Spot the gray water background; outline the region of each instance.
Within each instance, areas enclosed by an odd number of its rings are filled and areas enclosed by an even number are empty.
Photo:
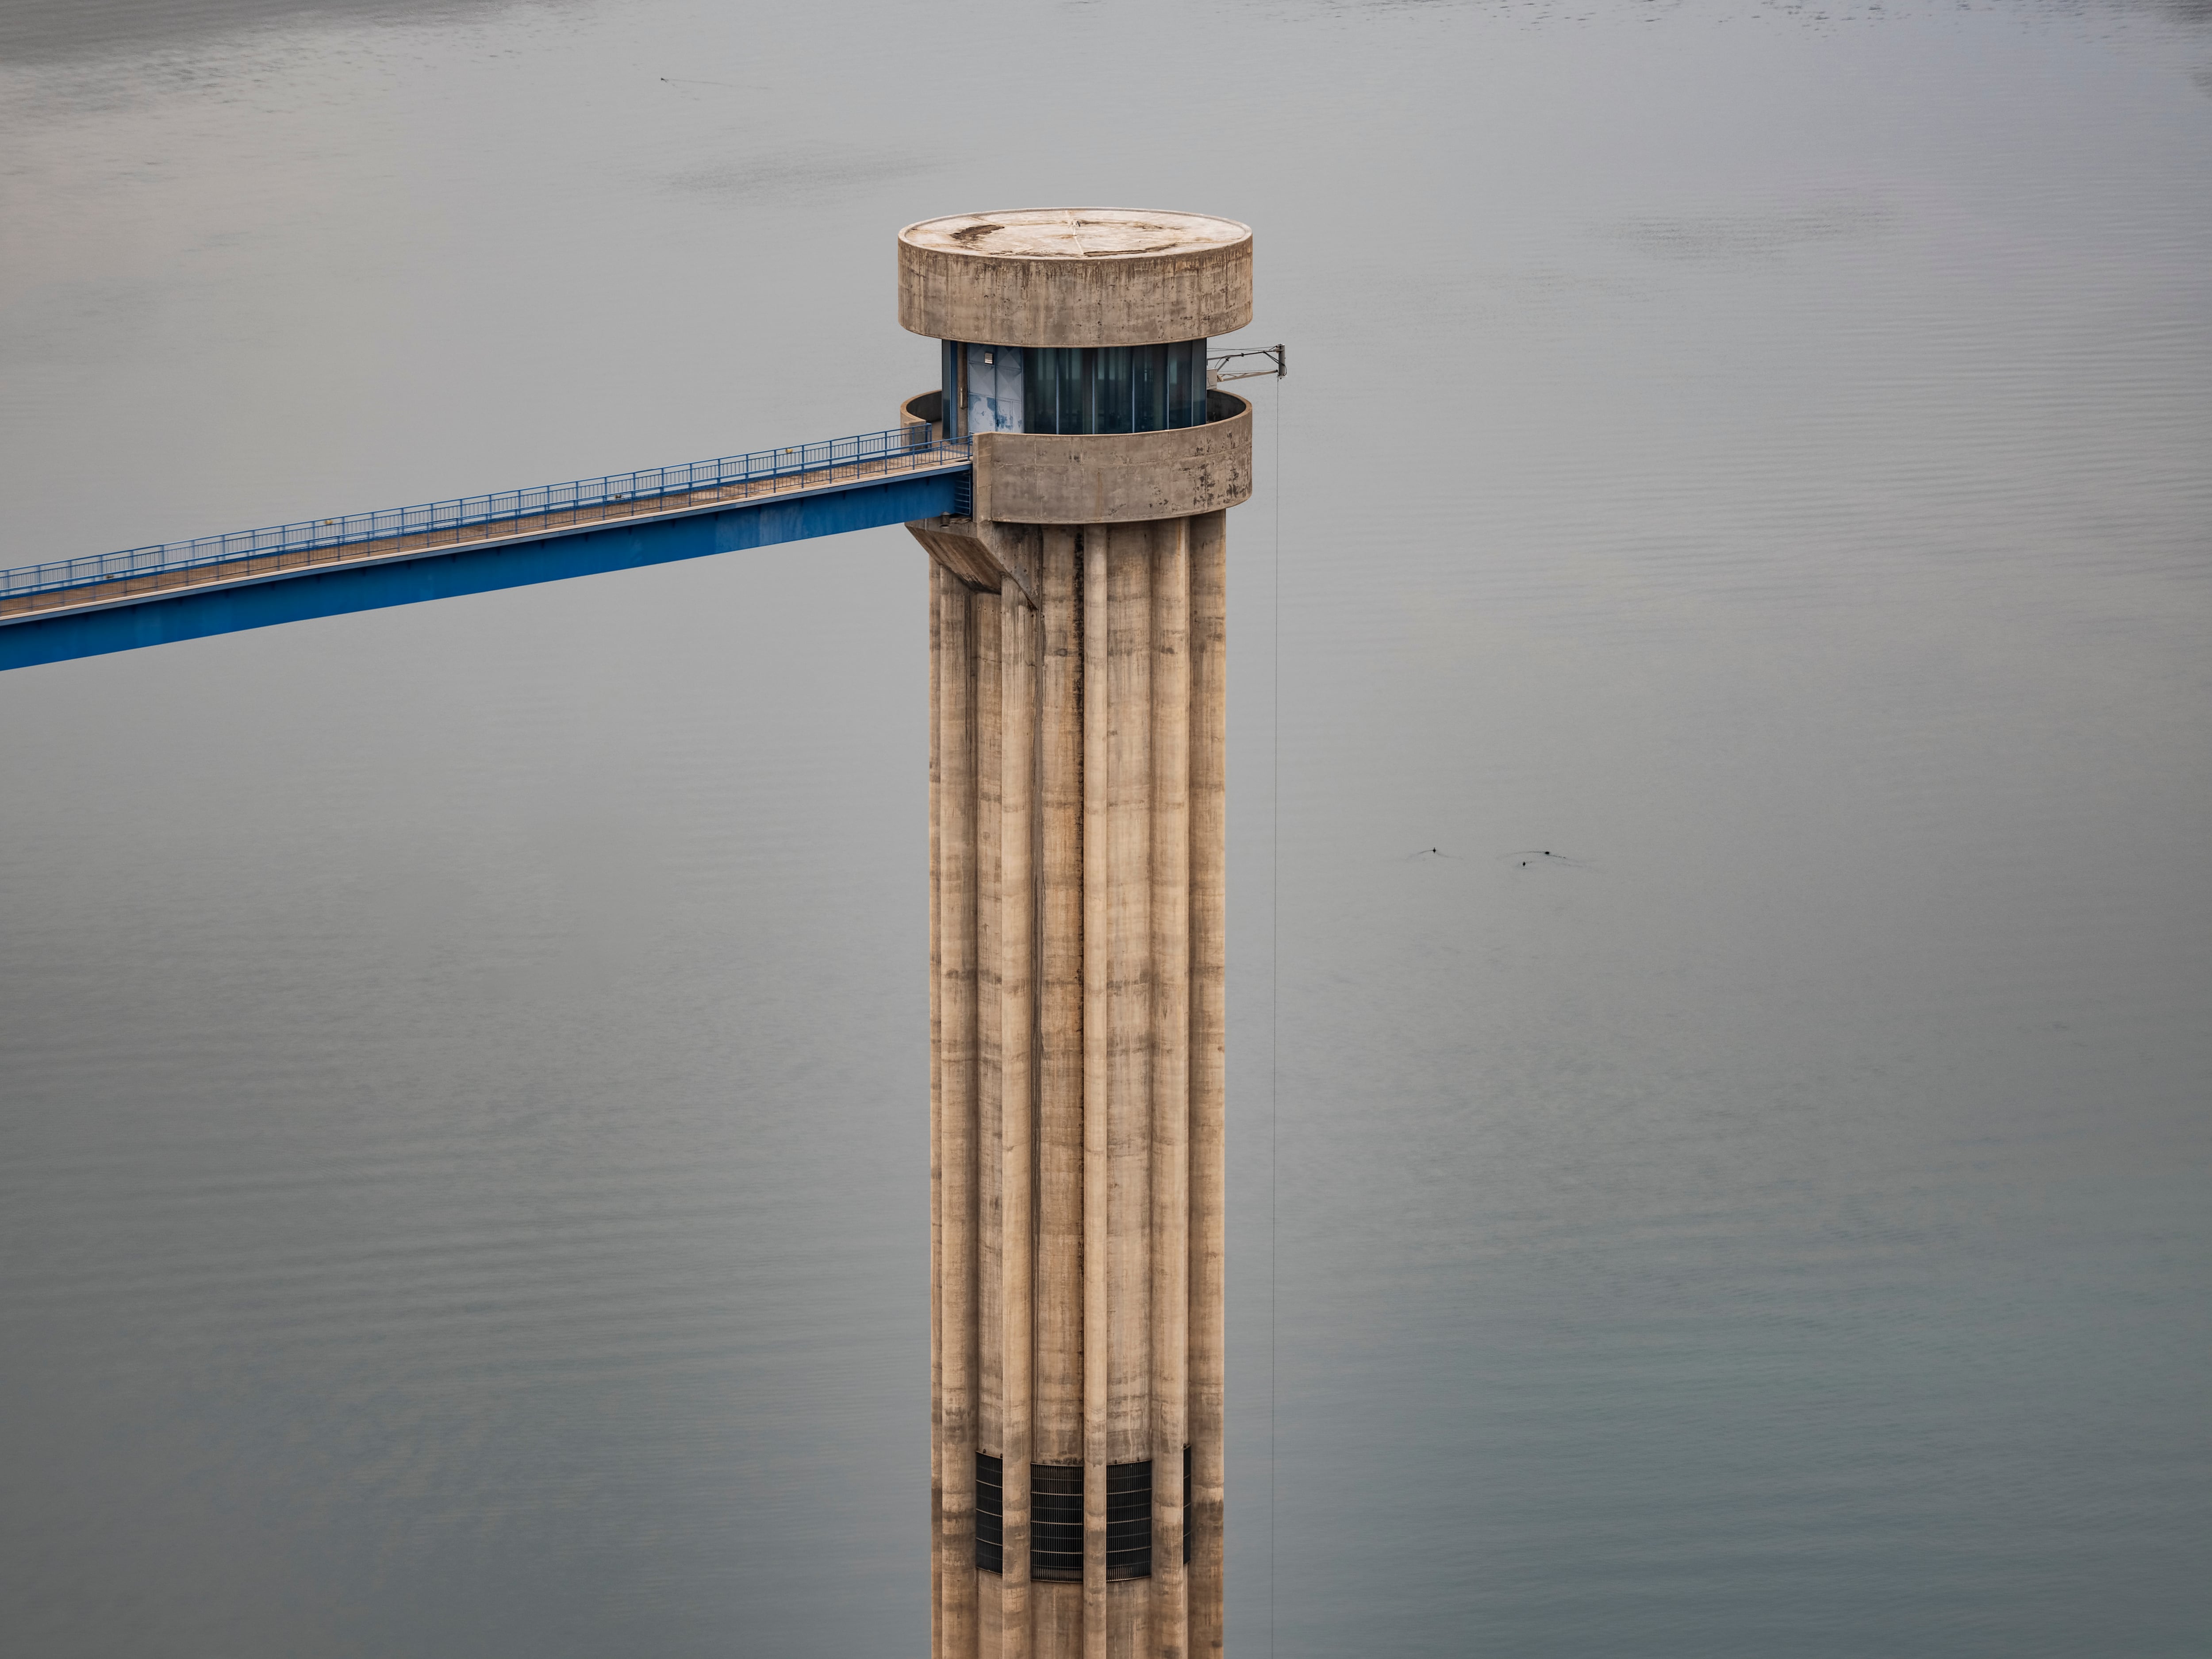
[[[1231,1648],[1253,1656],[2198,1656],[2212,1650],[2212,15],[2201,6],[1319,3],[763,7],[8,1],[0,9],[0,562],[15,563],[867,429],[934,377],[934,348],[894,326],[892,232],[917,216],[997,205],[1100,201],[1227,212],[1258,228],[1259,316],[1243,343],[1290,343],[1291,378],[1256,391],[1261,484],[1232,520]],[[0,677],[0,1650],[28,1656],[908,1655],[926,1650],[924,576],[920,550],[894,531],[247,634]]]

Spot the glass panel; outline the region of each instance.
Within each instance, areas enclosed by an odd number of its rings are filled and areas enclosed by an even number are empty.
[[[1056,412],[1054,430],[1061,434],[1078,434],[1086,430],[1085,354],[1081,348],[1054,348],[1048,353],[1051,360]]]
[[[1133,430],[1141,432],[1164,429],[1167,425],[1165,372],[1168,347],[1154,344],[1131,349],[1133,377]]]
[[[1062,403],[1064,432],[1085,434],[1095,430],[1095,401],[1096,348],[1068,348],[1063,357]]]
[[[1085,429],[1084,353],[1081,348],[1060,348],[1052,352],[1056,362],[1058,424],[1056,430],[1064,434],[1079,434]]]
[[[960,436],[959,419],[962,403],[958,374],[958,363],[963,349],[959,342],[941,342],[941,398],[940,410],[944,437],[950,440]]]
[[[1190,392],[1192,348],[1194,343],[1178,343],[1168,347],[1168,424],[1172,428],[1183,428],[1197,423],[1193,417]]]
[[[1058,432],[1056,410],[1058,349],[1038,348],[1028,349],[1024,357],[1024,429],[1029,432],[1050,434]]]
[[[980,410],[965,430],[1000,428],[1059,434],[1141,432],[1202,424],[1206,421],[1206,339],[1130,348],[990,348],[946,343],[946,406],[957,412],[976,404]],[[956,368],[965,368],[964,397]],[[984,365],[986,354],[998,361]]]
[[[1125,434],[1132,430],[1132,387],[1131,349],[1127,347],[1096,348],[1097,362],[1095,386],[1094,424],[1092,429],[1101,434]]]

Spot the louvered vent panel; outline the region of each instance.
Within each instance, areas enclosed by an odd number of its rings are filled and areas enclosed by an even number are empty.
[[[1031,1468],[1031,1577],[1037,1581],[1079,1583],[1083,1577],[1083,1467],[1036,1465]]]
[[[1003,1464],[1000,1457],[978,1452],[976,1459],[976,1488],[975,1510],[975,1563],[978,1568],[994,1572],[1003,1572]]]
[[[1150,1577],[1152,1571],[1152,1463],[1149,1461],[1107,1466],[1107,1527],[1106,1577],[1110,1580]]]

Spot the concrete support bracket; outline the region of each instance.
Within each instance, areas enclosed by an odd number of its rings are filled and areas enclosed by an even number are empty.
[[[945,514],[934,519],[908,523],[907,528],[939,563],[976,588],[1000,592],[1009,580],[1032,611],[1037,607],[1040,539],[1035,526],[996,523],[988,520]]]

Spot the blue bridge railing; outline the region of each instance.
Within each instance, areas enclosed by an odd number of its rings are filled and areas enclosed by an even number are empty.
[[[968,465],[972,459],[970,440],[945,440],[936,426],[911,424],[902,428],[672,466],[175,542],[0,571],[0,599],[180,572],[273,554],[311,553],[386,541],[398,552],[452,542],[492,539],[502,521],[518,520],[517,532],[708,505],[733,486],[805,487],[805,474],[820,475],[823,484],[853,483],[869,477]]]

